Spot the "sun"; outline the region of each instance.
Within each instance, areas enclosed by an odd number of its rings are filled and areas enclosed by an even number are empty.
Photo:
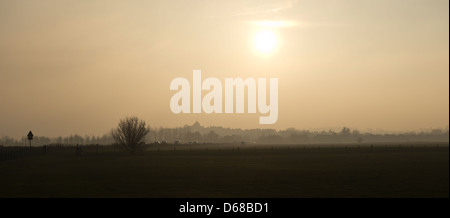
[[[257,50],[262,53],[269,53],[274,50],[277,44],[277,39],[275,34],[271,31],[267,30],[264,30],[257,33],[256,34],[254,38],[254,45]]]

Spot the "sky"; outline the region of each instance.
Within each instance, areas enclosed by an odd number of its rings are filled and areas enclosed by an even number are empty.
[[[85,1],[67,0],[0,0],[0,136],[23,137],[31,130],[37,135],[54,137],[73,134],[86,135],[101,135],[113,128],[121,118],[133,115],[145,120],[153,127],[177,127],[197,121],[206,126],[221,126],[233,128],[313,129],[345,126],[358,129],[382,129],[392,131],[408,131],[426,128],[448,128],[449,118],[449,0],[302,0],[294,1],[249,0],[229,1],[207,0],[176,1],[172,0],[151,1],[137,0],[124,1],[100,0]],[[193,69],[202,69],[202,79],[217,78],[224,84],[225,78],[278,78],[278,121],[273,124],[259,124],[260,113],[223,114],[174,114],[170,108],[170,100],[176,92],[169,89],[172,79],[183,77],[192,83]],[[264,31],[271,36],[261,44],[271,46],[263,51],[258,47],[257,38]]]

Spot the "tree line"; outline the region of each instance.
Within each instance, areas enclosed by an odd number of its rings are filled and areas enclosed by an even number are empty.
[[[320,131],[300,130],[293,128],[289,128],[284,130],[264,129],[235,129],[220,127],[204,127],[197,122],[192,125],[186,125],[182,127],[172,128],[148,128],[148,132],[142,141],[147,144],[158,143],[178,143],[182,144],[189,143],[237,143],[278,144],[325,143],[365,143],[388,142],[449,142],[449,132],[448,128],[417,132],[408,132],[393,134],[385,134],[365,133],[345,127],[338,131],[329,130],[327,131]],[[83,136],[76,134],[63,137],[61,136],[52,138],[44,136],[35,136],[32,145],[37,146],[56,144],[65,145],[90,145],[94,144],[105,145],[110,145],[116,142],[111,132],[100,136]],[[19,140],[6,136],[0,137],[0,146],[28,146],[28,141],[26,135]]]
[[[264,129],[234,129],[219,127],[203,127],[196,122],[194,125],[175,128],[158,128],[150,129],[150,141],[169,142],[179,141],[182,143],[196,142],[203,143],[243,143],[270,144],[288,144],[311,143],[348,143],[403,142],[449,142],[449,129],[434,129],[429,131],[397,133],[379,134],[364,132],[364,133],[357,130],[353,130],[347,127],[343,127],[340,131],[332,131],[334,130],[322,131],[300,130],[293,128],[289,128],[284,130]]]
[[[36,136],[33,137],[32,146],[40,146],[53,144],[64,145],[77,145],[75,144],[84,145],[89,145],[96,144],[105,145],[112,144],[114,141],[112,137],[108,134],[105,134],[101,136],[81,136],[77,134],[73,134],[65,137],[60,136],[56,137]],[[23,146],[28,145],[28,138],[25,136],[18,140],[7,136],[0,137],[0,146]]]

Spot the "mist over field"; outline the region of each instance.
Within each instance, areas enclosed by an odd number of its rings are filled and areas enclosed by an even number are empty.
[[[449,0],[228,0],[151,0],[94,0],[84,1],[62,0],[0,0],[0,198],[58,198],[62,197],[155,198],[449,198]],[[18,208],[45,215],[55,207],[46,205],[35,211],[22,205]],[[360,208],[370,213],[385,206],[367,204]],[[69,204],[69,214],[84,206]],[[353,205],[345,205],[343,212],[353,211]],[[144,214],[154,209],[146,202]],[[406,210],[415,212],[417,208],[408,204]],[[336,211],[320,205],[323,211]],[[307,213],[300,208],[300,216]]]
[[[363,132],[380,129],[394,133],[449,128],[449,2],[445,0],[399,0],[363,1],[355,0],[333,1],[286,0],[282,1],[209,1],[197,0],[186,2],[175,0],[137,1],[110,1],[104,0],[82,1],[53,0],[33,1],[0,0],[0,135],[20,139],[31,129],[39,136],[53,137],[77,135],[101,136],[109,131],[124,116],[135,115],[147,121],[153,127],[177,128],[198,121],[204,126],[221,126],[234,129],[274,129],[278,131],[293,127],[300,130],[331,129],[337,133],[345,126]],[[176,92],[170,90],[171,81],[176,78],[185,78],[193,86],[192,72],[195,68],[202,70],[202,82],[208,78],[216,78],[224,84],[226,78],[278,79],[278,118],[276,123],[269,125],[259,125],[258,118],[265,115],[248,113],[247,109],[241,114],[173,113],[170,108],[170,100]],[[203,98],[209,91],[202,91]]]
[[[235,129],[220,127],[205,127],[196,121],[194,124],[176,128],[150,128],[150,132],[145,139],[145,143],[149,144],[165,142],[171,144],[177,142],[181,144],[204,143],[215,144],[213,143],[250,144],[316,144],[320,143],[339,144],[343,144],[384,143],[393,143],[398,142],[402,143],[433,142],[449,142],[449,129],[436,129],[413,132],[393,133],[382,133],[362,132],[345,127],[338,131],[334,131],[330,129],[326,131],[300,130],[293,128],[289,128],[284,130],[266,129]],[[35,136],[33,140],[33,146],[40,146],[53,144],[70,145],[89,145],[93,144],[110,145],[114,143],[114,140],[109,132],[100,136],[95,136],[72,134],[68,136],[51,137],[41,136]],[[28,140],[25,136],[19,139],[4,136],[0,138],[0,146],[28,146]]]

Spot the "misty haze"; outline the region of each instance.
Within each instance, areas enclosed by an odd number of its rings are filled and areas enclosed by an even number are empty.
[[[54,197],[243,198],[301,198],[366,197],[449,198],[449,0],[370,0],[314,1],[310,0],[214,1],[193,0],[117,1],[98,0],[86,1],[51,0],[33,1],[0,0],[0,198]]]

